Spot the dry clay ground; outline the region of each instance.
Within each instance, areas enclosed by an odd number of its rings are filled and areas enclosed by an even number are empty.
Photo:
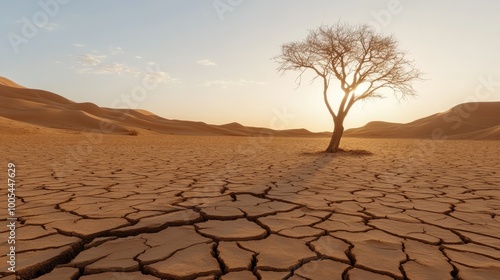
[[[397,140],[344,139],[344,147],[370,150],[374,155],[346,154],[333,156],[315,153],[326,146],[328,139],[161,136],[104,136],[90,135],[40,136],[1,136],[2,184],[6,182],[7,160],[13,160],[17,167],[18,225],[16,233],[16,269],[19,279],[128,279],[371,279],[500,279],[500,142]],[[6,256],[8,227],[1,226],[1,273],[4,279],[16,279],[15,275],[7,275]],[[2,185],[1,215],[6,225],[6,195]]]

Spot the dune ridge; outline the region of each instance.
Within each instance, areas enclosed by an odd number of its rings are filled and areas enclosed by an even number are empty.
[[[15,88],[24,88],[24,87],[16,83],[11,80],[7,79],[8,78],[2,77],[0,75],[0,85],[2,85]]]

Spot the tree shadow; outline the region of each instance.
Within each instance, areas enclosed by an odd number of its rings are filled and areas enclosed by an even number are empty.
[[[299,155],[310,156],[319,156],[321,155],[334,157],[337,156],[368,156],[375,155],[370,151],[362,149],[339,149],[339,152],[335,153],[328,153],[324,151],[308,152],[304,152]]]

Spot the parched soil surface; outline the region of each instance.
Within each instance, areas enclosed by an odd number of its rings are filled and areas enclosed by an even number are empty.
[[[106,136],[90,134],[50,136],[0,136],[1,182],[6,185],[7,162],[16,163],[16,275],[8,274],[7,262],[9,227],[0,227],[1,244],[0,273],[3,279],[169,279],[371,279],[500,279],[500,141],[453,141],[345,139],[342,144],[346,149],[365,149],[373,154],[357,151],[328,155],[319,152],[327,145],[329,139],[311,139],[259,137],[140,136]],[[3,224],[8,224],[6,186],[1,193],[0,211]]]

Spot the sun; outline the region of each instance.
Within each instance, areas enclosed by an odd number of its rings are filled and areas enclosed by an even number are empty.
[[[363,94],[369,87],[369,84],[368,83],[365,83],[361,84],[355,88],[353,92],[355,96],[359,96]]]

